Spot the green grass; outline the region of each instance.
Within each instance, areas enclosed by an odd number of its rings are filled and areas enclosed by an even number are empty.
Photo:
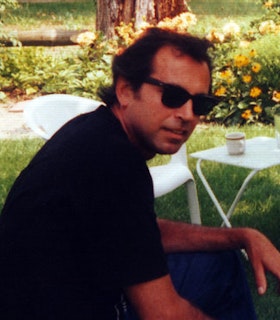
[[[235,227],[242,226],[254,227],[266,234],[276,246],[280,249],[279,217],[280,211],[280,199],[279,195],[280,185],[280,178],[279,167],[273,167],[258,173],[249,184],[235,211],[231,221]],[[39,139],[26,139],[22,140],[0,140],[0,196],[0,210],[2,207],[7,193],[16,177],[29,161],[37,150],[43,145],[43,141]],[[214,125],[203,125],[198,127],[187,143],[189,153],[224,144],[224,134],[230,131],[241,130],[245,132],[248,139],[259,135],[274,137],[274,128],[270,126],[248,126],[240,128],[226,128]],[[233,195],[239,188],[241,183],[248,173],[248,171],[229,166],[223,166],[213,163],[205,163],[203,169],[223,205],[226,210],[233,200]],[[248,262],[244,261],[258,314],[260,320],[278,320],[280,313],[279,297],[276,291],[276,280],[269,275],[269,286],[268,293],[263,297],[259,297],[256,293],[254,279]],[[186,206],[185,187],[181,187],[171,193],[156,200],[156,210],[159,216],[171,219],[189,221],[189,217]],[[196,180],[200,202],[203,225],[216,226],[221,225],[221,220],[195,171],[196,160],[189,157],[189,164]],[[149,164],[158,164],[168,161],[168,156],[157,157]]]
[[[10,30],[37,28],[53,27],[67,29],[95,29],[95,1],[83,0],[78,2],[74,2],[70,3],[61,1],[49,3],[20,3],[20,9],[11,11],[3,17],[4,21],[4,26]],[[219,27],[230,19],[242,24],[245,22],[249,23],[253,18],[258,17],[264,13],[260,5],[256,5],[256,0],[232,0],[228,1],[216,0],[192,0],[189,4],[193,12],[197,15],[199,22],[197,27],[200,28],[202,24],[205,27]]]
[[[257,18],[259,18],[264,15],[265,11],[260,4],[256,4],[257,0],[232,0],[228,1],[214,0],[193,0],[189,2],[189,4],[192,11],[197,17],[197,24],[189,29],[190,32],[201,36],[204,36],[209,33],[209,31],[214,29],[221,30],[224,25],[231,21],[237,23],[241,28],[241,30],[247,30],[251,22]]]
[[[20,4],[20,8],[12,10],[5,15],[4,20],[4,25],[7,30],[27,30],[35,28],[41,29],[48,28],[57,28],[70,30],[78,30],[87,29],[91,30],[95,29],[95,6],[93,1],[84,0],[86,1],[67,3],[60,2],[48,3],[24,3]]]
[[[279,195],[280,187],[280,178],[279,167],[277,166],[262,171],[255,175],[245,191],[232,217],[231,222],[235,227],[244,226],[256,228],[266,234],[280,250],[279,216],[280,212],[280,199]],[[209,162],[203,162],[203,170],[206,176],[222,204],[225,211],[228,209],[233,200],[234,196],[239,189],[243,181],[249,172],[248,170]],[[198,127],[189,140],[187,144],[189,154],[193,152],[217,146],[224,145],[224,135],[230,131],[245,131],[247,139],[260,135],[265,136],[274,137],[274,127],[270,126],[248,126],[240,128],[235,127],[227,128],[219,126],[212,125]],[[273,276],[269,276],[269,286],[268,293],[263,297],[259,297],[256,293],[255,284],[249,263],[245,262],[251,288],[258,315],[260,320],[279,320],[280,310],[279,297],[276,290],[277,283]],[[174,192],[156,200],[156,210],[160,216],[167,218],[189,221],[189,216],[186,210],[186,200],[184,187],[180,187]],[[204,225],[213,226],[220,226],[222,221],[218,213],[210,199],[196,172],[196,159],[189,157],[189,165],[195,177],[197,185],[203,223]],[[153,160],[153,164],[166,162],[166,157],[157,157],[157,159]]]
[[[234,226],[247,226],[254,227],[265,233],[279,249],[280,247],[279,224],[280,199],[279,195],[280,181],[279,167],[274,167],[258,173],[250,183],[237,207],[231,220]],[[15,10],[4,16],[4,25],[7,30],[25,30],[35,28],[46,28],[57,27],[65,29],[94,29],[95,21],[95,8],[92,1],[85,1],[78,3],[21,4],[20,10]],[[255,0],[193,0],[188,3],[198,18],[198,24],[195,28],[197,32],[206,32],[212,28],[220,28],[223,24],[232,20],[242,25],[248,25],[250,21],[261,16],[263,12]],[[0,210],[14,180],[43,143],[40,139],[15,140],[17,141],[0,140]],[[223,208],[227,209],[233,199],[234,192],[239,189],[241,183],[248,173],[248,170],[227,166],[223,166],[213,163],[204,163],[203,169],[222,203]],[[244,130],[248,138],[260,135],[274,136],[274,128],[267,126],[253,126],[241,128],[226,128],[218,126],[211,125],[198,127],[188,142],[188,153],[224,144],[224,136],[227,131]],[[261,298],[256,295],[253,277],[249,266],[247,266],[248,275],[254,298],[259,320],[278,320],[280,316],[280,308],[279,297],[276,293],[276,280],[269,275],[269,289],[267,294]],[[185,191],[181,186],[174,192],[156,200],[156,210],[160,216],[178,220],[190,221],[186,210]],[[219,226],[221,222],[218,214],[197,175],[195,170],[196,160],[189,157],[189,165],[194,174],[196,179],[201,209],[203,224],[211,226]],[[168,160],[166,156],[157,158],[150,163],[157,163]]]
[[[229,0],[225,1],[217,0],[193,0],[189,1],[189,5],[193,12],[197,14],[204,15],[214,15],[219,17],[234,16],[252,16],[260,14],[260,5],[256,4],[257,0]]]
[[[0,211],[1,211],[4,201],[11,186],[16,178],[20,172],[29,162],[34,153],[39,149],[42,144],[42,139],[31,139],[33,140],[25,139],[20,140],[0,140],[0,168],[1,166],[0,175]]]

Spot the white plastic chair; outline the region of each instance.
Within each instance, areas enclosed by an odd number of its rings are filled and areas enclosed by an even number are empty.
[[[41,137],[47,140],[64,124],[71,119],[80,114],[89,112],[94,110],[101,105],[101,102],[86,98],[65,94],[51,94],[36,98],[27,102],[24,106],[24,116],[26,124],[37,134]]]
[[[153,166],[149,168],[153,180],[154,188],[154,193],[156,198],[166,194],[174,190],[185,183],[190,215],[191,223],[196,224],[201,224],[201,220],[199,203],[198,198],[196,186],[194,178],[188,166],[186,145],[184,143],[178,152],[171,156],[170,162],[164,165],[157,166]]]
[[[65,123],[76,116],[80,114],[95,110],[102,103],[95,100],[64,94],[52,94],[33,99],[26,103],[24,107],[24,115],[27,125],[37,134],[41,137],[47,140]],[[159,197],[172,191],[183,184],[186,185],[191,222],[195,224],[201,224],[200,211],[195,182],[192,174],[188,167],[186,148],[184,144],[177,153],[171,156],[170,162],[166,165],[154,166],[149,168],[153,180],[155,197]]]

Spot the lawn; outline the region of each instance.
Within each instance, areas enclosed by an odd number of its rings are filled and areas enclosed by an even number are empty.
[[[36,28],[42,29],[48,27],[54,27],[66,29],[94,29],[95,25],[95,1],[81,0],[80,1],[67,3],[62,2],[42,3],[22,3],[20,9],[11,11],[11,14],[4,17],[4,26],[10,30],[17,29],[26,30]],[[190,9],[198,16],[198,27],[204,29],[210,27],[215,27],[227,22],[233,20],[242,24],[247,24],[250,20],[263,14],[263,10],[256,4],[256,0],[240,0],[236,1],[232,0],[228,1],[214,0],[193,0],[189,2]]]
[[[52,28],[55,27],[60,29],[73,30],[94,29],[95,23],[95,6],[93,1],[85,1],[65,3],[61,2],[43,3],[20,3],[20,9],[15,9],[11,11],[11,14],[5,16],[4,23],[5,28],[12,30],[23,30]]]
[[[279,226],[280,200],[278,196],[280,188],[280,180],[279,167],[272,167],[257,174],[248,186],[235,211],[231,221],[235,227],[247,226],[256,228],[266,234],[276,246],[280,248]],[[21,140],[0,140],[0,165],[1,169],[0,176],[0,209],[2,208],[4,200],[13,182],[19,173],[26,165],[38,149],[45,143],[39,139],[23,139]],[[241,130],[245,132],[247,139],[258,135],[274,137],[274,127],[257,125],[240,128],[227,128],[215,125],[201,125],[194,132],[187,144],[189,153],[224,144],[225,133],[236,130]],[[239,189],[241,183],[248,173],[248,170],[227,166],[223,166],[213,163],[205,163],[204,170],[215,191],[218,195],[225,210],[232,203],[234,193]],[[260,297],[256,294],[254,281],[249,264],[244,259],[258,314],[260,320],[278,320],[280,313],[279,297],[276,291],[276,280],[270,275],[268,292],[264,297]],[[184,187],[180,187],[173,192],[156,200],[156,210],[159,216],[172,219],[189,221]],[[189,164],[196,180],[201,209],[203,224],[210,226],[217,226],[221,225],[221,220],[197,175],[195,167],[197,161],[189,156]],[[148,164],[153,165],[168,161],[168,156],[158,157]]]
[[[280,200],[279,196],[280,184],[279,167],[273,167],[257,174],[250,183],[236,209],[231,221],[234,226],[248,226],[256,228],[265,233],[279,249],[280,248],[279,223]],[[12,15],[5,18],[5,27],[11,30],[52,27],[57,27],[67,29],[94,29],[95,9],[92,1],[85,1],[80,3],[23,4],[21,10],[14,11]],[[198,23],[197,27],[202,32],[232,20],[241,24],[249,24],[252,19],[260,16],[262,12],[256,4],[256,0],[223,1],[213,0],[193,0],[189,3],[193,11],[198,17]],[[13,141],[0,140],[0,210],[3,205],[7,193],[16,177],[43,143],[40,139],[26,139]],[[274,128],[270,126],[256,125],[239,128],[227,128],[215,125],[200,125],[188,142],[188,153],[224,144],[224,136],[227,131],[243,130],[248,138],[261,135],[268,136],[274,136]],[[205,163],[203,167],[210,182],[222,203],[223,208],[227,208],[233,200],[233,196],[248,173],[248,170],[227,166],[223,166],[213,163]],[[260,320],[278,320],[280,316],[280,299],[276,292],[276,281],[269,275],[269,287],[268,294],[263,297],[258,297],[255,293],[254,281],[248,263],[244,261],[254,296],[257,311]],[[181,187],[171,194],[160,198],[156,200],[156,209],[159,216],[188,221],[189,217],[186,209],[185,196],[185,189]],[[189,165],[195,176],[197,184],[201,209],[203,224],[211,226],[219,226],[221,222],[218,214],[197,175],[195,168],[196,160],[189,157]],[[152,163],[166,161],[166,157],[157,157]]]

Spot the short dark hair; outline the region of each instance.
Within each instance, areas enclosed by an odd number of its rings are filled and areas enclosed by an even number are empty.
[[[199,62],[206,62],[211,73],[212,68],[211,59],[208,54],[208,50],[212,45],[208,40],[199,38],[188,34],[184,34],[159,28],[149,28],[144,32],[142,36],[120,54],[115,56],[112,63],[113,81],[112,85],[107,87],[101,87],[98,92],[99,97],[107,106],[111,106],[118,101],[116,96],[115,89],[116,83],[119,77],[122,77],[130,83],[133,90],[137,91],[141,86],[145,80],[152,72],[152,65],[153,59],[160,48],[167,46],[172,46],[184,54],[189,56]]]

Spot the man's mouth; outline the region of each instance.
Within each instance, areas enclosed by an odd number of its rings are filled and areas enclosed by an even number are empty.
[[[182,136],[186,135],[186,130],[180,129],[178,129],[166,128],[167,131],[172,133],[176,135]]]
[[[183,130],[169,130],[172,132],[178,135],[184,135],[185,133],[185,131]]]

